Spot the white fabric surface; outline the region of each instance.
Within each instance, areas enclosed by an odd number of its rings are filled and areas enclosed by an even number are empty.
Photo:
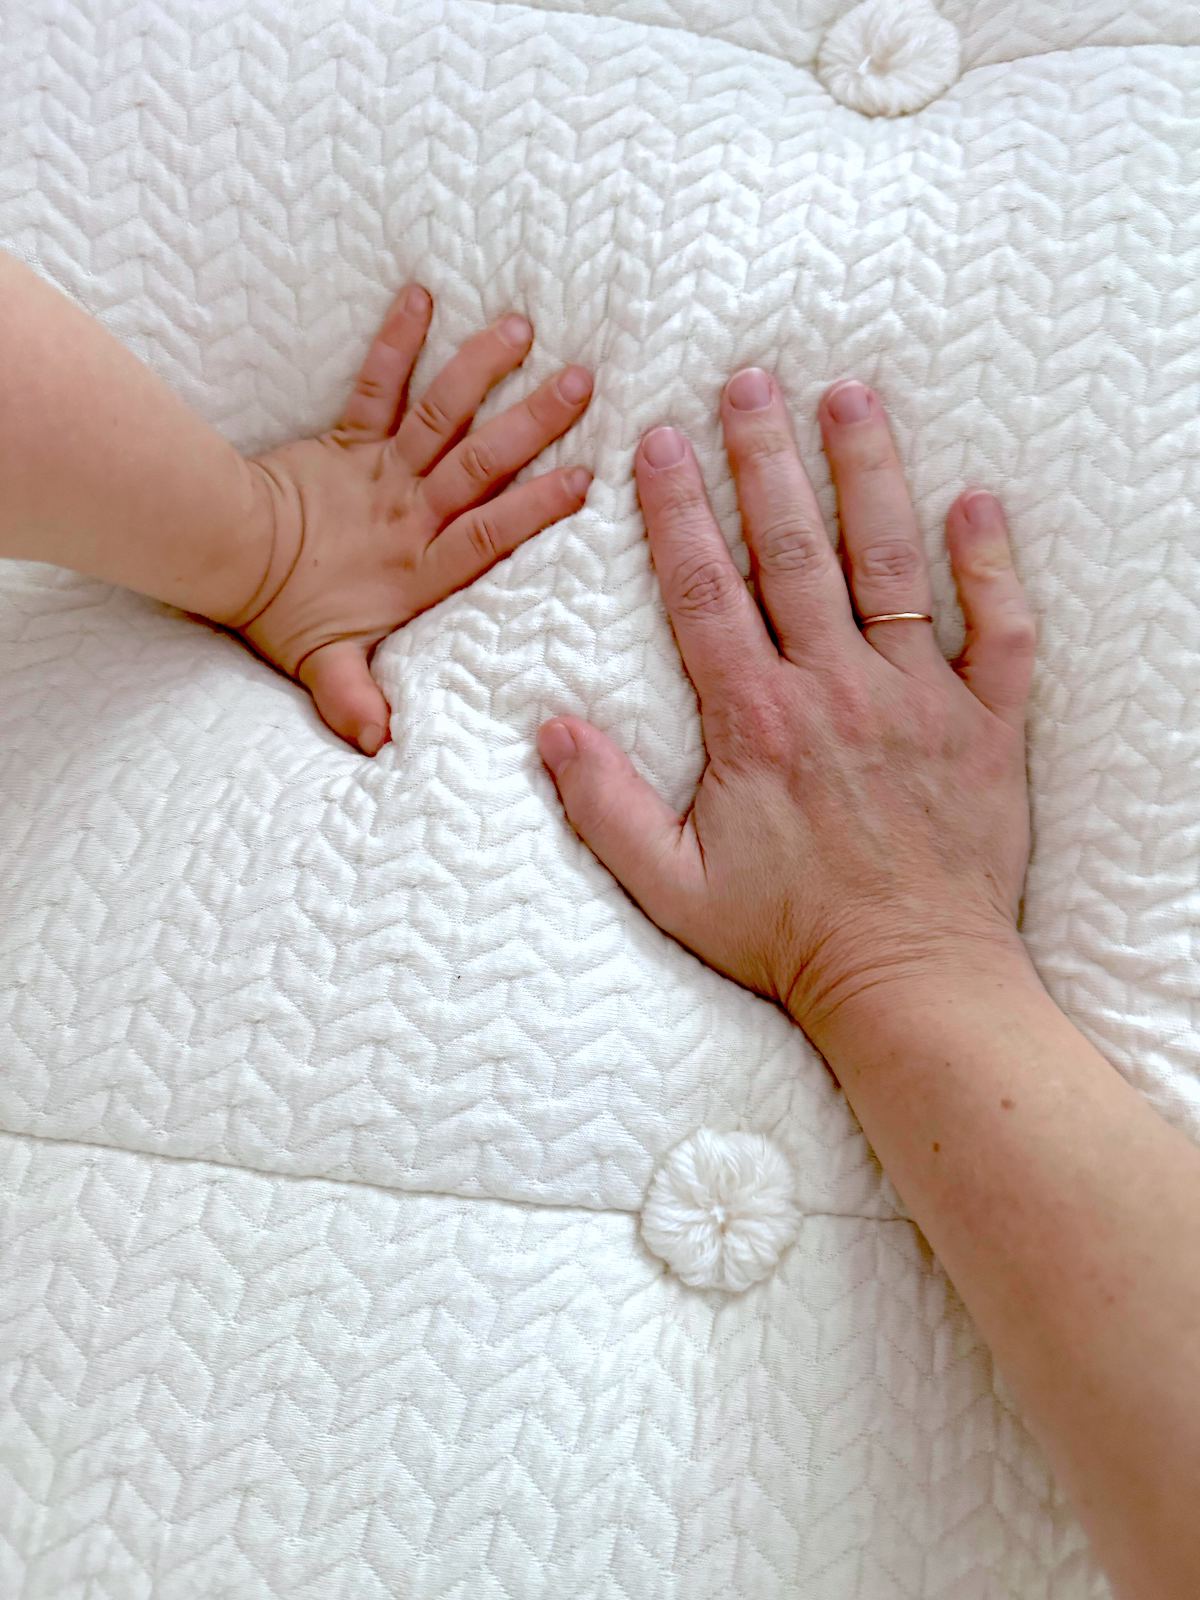
[[[531,377],[578,357],[600,374],[588,420],[551,458],[590,461],[598,475],[587,508],[379,650],[396,743],[367,763],[322,730],[303,695],[221,635],[134,597],[32,566],[0,573],[0,1270],[0,1593],[21,1600],[668,1597],[833,1600],[1100,1596],[1105,1589],[959,1305],[878,1170],[827,1071],[776,1012],[703,968],[644,921],[566,830],[530,738],[548,711],[574,708],[612,730],[673,800],[685,800],[702,759],[694,704],[656,597],[629,478],[639,432],[668,415],[692,432],[731,539],[737,531],[713,413],[719,382],[740,363],[769,362],[794,403],[804,451],[830,504],[812,414],[821,388],[849,371],[876,383],[890,405],[928,533],[945,644],[956,635],[938,519],[967,481],[1003,490],[1043,636],[1030,740],[1036,832],[1025,927],[1049,987],[1113,1061],[1179,1125],[1200,1133],[1196,963],[1200,443],[1200,22],[1176,3],[941,0],[962,44],[958,80],[915,116],[868,118],[833,100],[813,70],[840,0],[565,0],[554,7],[370,0],[9,0],[0,63],[0,240],[65,287],[246,448],[328,422],[395,283],[418,274],[439,299],[425,374],[479,321],[515,304],[537,321]],[[737,1297],[687,1290],[644,1250],[636,1214],[657,1161],[700,1126],[766,1134],[792,1164],[801,1234],[769,1279]]]

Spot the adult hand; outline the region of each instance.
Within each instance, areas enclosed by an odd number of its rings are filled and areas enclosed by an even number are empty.
[[[683,659],[698,691],[709,760],[690,813],[677,818],[601,732],[572,717],[546,723],[538,739],[576,830],[657,923],[721,971],[785,1004],[824,1055],[879,1158],[982,1330],[1123,1596],[1195,1596],[1200,1556],[1194,1508],[1200,1450],[1198,1409],[1179,1401],[1199,1388],[1200,1275],[1195,1252],[1179,1251],[1200,1205],[1200,1158],[1064,1018],[1042,986],[1014,931],[1029,840],[1022,726],[1035,640],[997,501],[976,490],[950,508],[946,536],[967,627],[965,649],[953,667],[940,656],[928,621],[869,619],[931,610],[930,589],[915,519],[879,400],[859,384],[840,383],[822,399],[821,423],[838,495],[847,577],[838,569],[773,381],[753,368],[730,381],[721,407],[761,608],[749,596],[710,513],[695,460],[680,434],[662,427],[643,439],[635,468],[655,561]]]
[[[956,500],[946,520],[949,552],[967,627],[965,649],[953,666],[943,659],[928,620],[862,621],[882,614],[929,613],[932,601],[920,534],[881,402],[857,381],[838,383],[822,400],[819,417],[838,498],[845,571],[839,565],[801,462],[778,385],[753,367],[734,376],[722,396],[721,415],[761,609],[738,573],[708,504],[698,465],[685,437],[668,426],[649,432],[636,455],[636,478],[655,564],[680,651],[699,698],[708,762],[689,813],[677,817],[605,734],[576,717],[555,718],[540,729],[539,744],[574,829],[657,924],[717,969],[782,1004],[818,1044],[828,1019],[860,993],[950,957],[959,968],[974,950],[985,965],[998,947],[1012,948],[1029,843],[1023,725],[1034,652],[1033,621],[1012,564],[1003,510],[990,494],[974,490]]]
[[[389,709],[367,666],[374,648],[390,632],[476,578],[529,537],[583,505],[592,476],[584,467],[563,468],[509,488],[512,477],[579,419],[589,403],[593,381],[585,367],[568,366],[499,416],[468,433],[476,411],[491,388],[524,361],[534,333],[527,319],[514,313],[467,341],[413,406],[406,405],[407,385],[429,325],[433,306],[427,292],[413,284],[399,294],[368,354],[343,417],[329,433],[270,451],[251,462],[262,483],[272,531],[268,568],[257,588],[233,615],[217,618],[243,635],[259,653],[308,687],[323,718],[337,732],[373,755],[385,740]]]

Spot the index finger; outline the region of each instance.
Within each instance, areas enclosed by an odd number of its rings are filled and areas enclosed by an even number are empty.
[[[672,427],[659,427],[644,436],[635,458],[635,475],[656,571],[684,665],[699,695],[703,711],[706,703],[745,696],[757,673],[767,670],[779,660],[759,611],[751,597],[711,512],[696,459],[686,438]]]

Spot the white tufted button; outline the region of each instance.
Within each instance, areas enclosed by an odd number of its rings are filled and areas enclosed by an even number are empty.
[[[960,41],[957,29],[938,13],[931,0],[865,0],[835,23],[824,40],[817,59],[817,74],[831,95],[845,106],[869,116],[895,116],[918,111],[957,80],[960,69]]]
[[[761,1134],[700,1129],[665,1155],[652,1180],[642,1210],[641,1231],[648,1248],[690,1286],[741,1292],[767,1276],[795,1237],[799,1224],[791,1168],[780,1150]]]

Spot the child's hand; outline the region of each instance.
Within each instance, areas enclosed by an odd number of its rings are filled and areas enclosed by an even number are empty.
[[[268,660],[307,686],[322,717],[337,733],[373,755],[387,739],[388,707],[367,666],[374,649],[387,634],[473,580],[529,537],[582,506],[592,475],[581,467],[560,469],[512,488],[510,479],[583,414],[593,385],[587,369],[571,365],[499,416],[468,433],[475,412],[493,385],[521,364],[531,345],[532,328],[515,314],[469,339],[417,401],[407,405],[406,387],[429,326],[432,304],[425,290],[411,285],[397,296],[363,365],[343,417],[331,432],[268,452],[250,463],[270,507],[271,561],[259,587],[234,616],[221,618]]]

